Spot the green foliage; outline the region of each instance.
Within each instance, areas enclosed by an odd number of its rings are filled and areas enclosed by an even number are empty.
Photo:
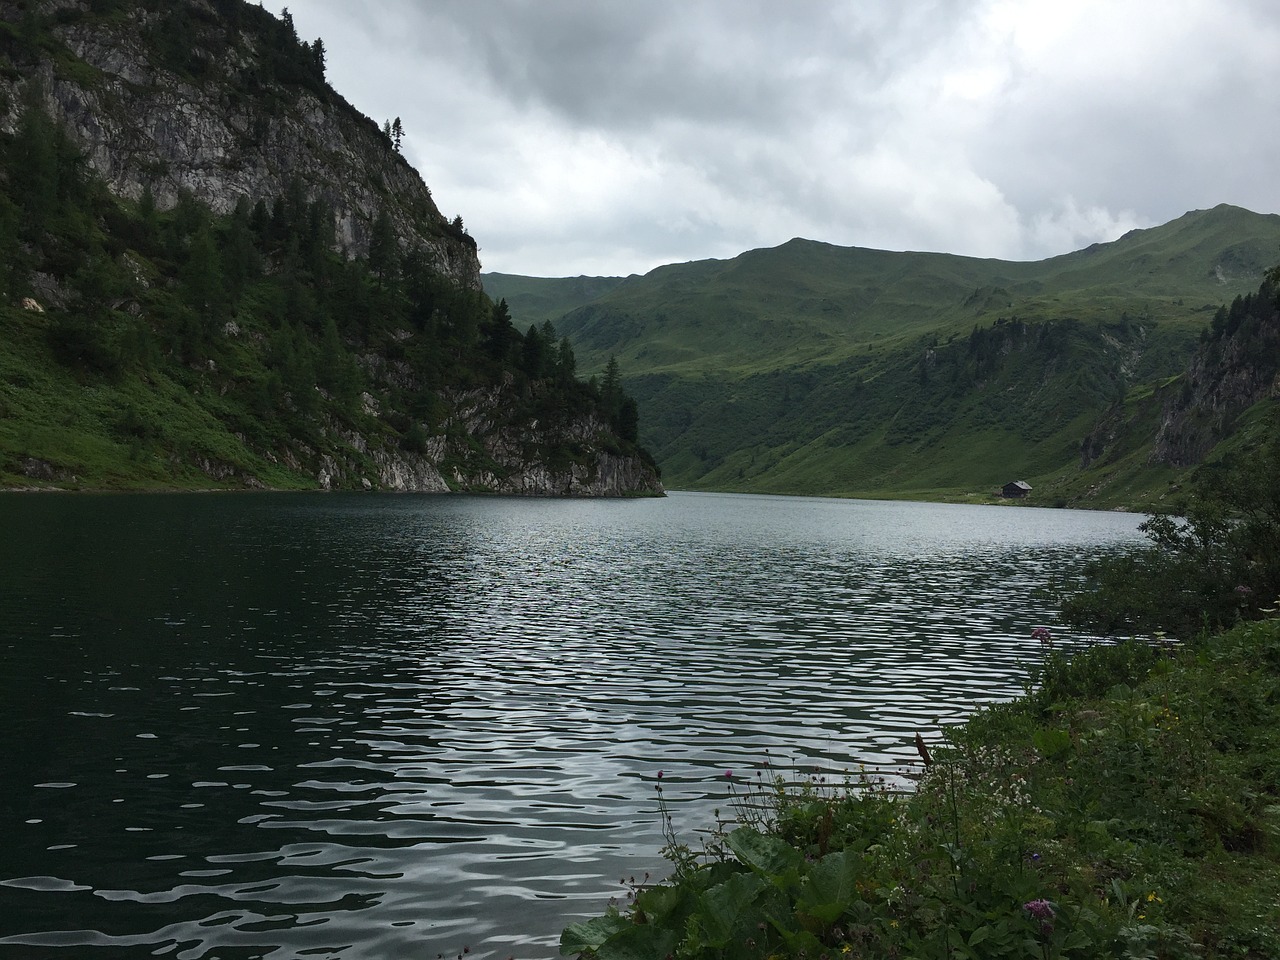
[[[113,199],[45,112],[37,86],[28,86],[29,100],[15,135],[0,138],[0,234],[3,350],[0,354],[0,484],[25,484],[29,473],[67,485],[142,486],[259,482],[288,487],[311,482],[327,456],[358,459],[365,451],[345,445],[344,434],[359,433],[373,445],[424,455],[445,419],[442,394],[498,386],[511,397],[503,429],[531,435],[530,453],[563,468],[593,460],[599,447],[637,452],[630,441],[603,434],[588,444],[558,440],[562,426],[598,409],[599,397],[578,379],[572,348],[548,325],[531,338],[540,348],[536,370],[520,364],[527,346],[505,307],[437,272],[421,249],[401,250],[389,214],[383,210],[370,226],[373,242],[368,260],[347,260],[334,252],[333,213],[295,178],[282,196],[218,217],[188,193],[170,211],[160,211],[149,191],[134,205]],[[455,466],[500,471],[476,448]],[[202,31],[209,13],[182,4],[191,30]],[[36,293],[39,308],[21,309],[19,299]],[[371,391],[376,415],[360,399]],[[466,437],[454,446],[471,451]]]
[[[690,860],[685,847],[669,844],[677,872],[665,882],[634,889],[629,908],[567,928],[561,950],[603,960],[801,957],[1042,958],[1146,957],[1213,960],[1280,955],[1280,641],[1280,620],[1249,624],[1198,647],[1093,648],[1074,658],[1053,657],[1034,696],[991,708],[949,733],[912,789],[901,793],[862,773],[833,784],[819,776],[791,785],[767,769],[745,787],[730,780],[729,799],[741,823],[718,832],[703,857]]]
[[[1039,664],[1033,665],[1029,672],[1029,688],[1026,701],[1047,715],[1056,703],[1101,696],[1118,685],[1131,683],[1144,677],[1166,652],[1161,645],[1134,639],[1127,639],[1113,644],[1102,644],[1068,655],[1059,651],[1049,650]]]
[[[1064,600],[1063,613],[1068,622],[1110,633],[1163,631],[1180,638],[1217,630],[1243,619],[1257,619],[1280,598],[1280,483],[1280,429],[1273,428],[1269,441],[1251,450],[1238,452],[1196,471],[1187,494],[1173,512],[1157,514],[1141,525],[1150,542],[1144,549],[1094,562],[1086,568],[1083,589]]]
[[[1032,264],[843,248],[801,239],[734,258],[661,267],[642,277],[540,279],[487,274],[486,288],[529,316],[547,317],[572,338],[581,360],[599,370],[612,354],[626,367],[628,387],[644,414],[643,438],[672,482],[686,488],[843,495],[886,494],[989,499],[988,492],[1015,477],[1032,481],[1035,503],[1151,503],[1166,491],[1172,472],[1146,462],[1161,404],[1140,404],[1143,392],[1185,369],[1203,327],[1221,300],[1253,289],[1280,241],[1280,218],[1222,206],[1073,254]],[[1093,452],[1107,459],[1081,467],[1081,440],[1116,405],[1139,425],[1118,441]]]

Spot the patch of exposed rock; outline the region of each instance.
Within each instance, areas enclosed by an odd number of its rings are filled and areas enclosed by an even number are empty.
[[[47,111],[58,120],[94,170],[116,194],[136,200],[149,188],[159,208],[170,209],[185,190],[220,214],[230,213],[242,197],[252,203],[284,196],[294,182],[301,184],[308,200],[321,200],[332,210],[337,244],[348,255],[366,255],[375,218],[385,209],[403,246],[419,248],[436,271],[474,290],[481,289],[476,243],[450,229],[420,177],[375,125],[328,88],[322,97],[302,87],[276,84],[267,92],[247,93],[261,57],[260,38],[222,22],[214,6],[202,3],[204,30],[223,31],[229,53],[218,65],[218,81],[197,85],[156,65],[140,37],[163,24],[164,12],[133,8],[116,24],[72,22],[55,26],[55,34],[83,66],[75,71],[60,70],[51,57],[27,76],[0,76],[0,88],[10,109],[0,117],[0,128],[13,133],[28,83],[39,82]]]

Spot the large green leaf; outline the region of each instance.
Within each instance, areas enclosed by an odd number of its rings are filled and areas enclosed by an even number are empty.
[[[846,911],[857,896],[856,883],[859,860],[855,857],[849,857],[843,852],[837,852],[828,855],[812,867],[801,886],[797,899],[797,911],[824,924],[832,924]]]
[[[679,937],[677,931],[664,927],[647,924],[645,925],[633,925],[617,934],[596,950],[597,960],[660,960],[672,954],[676,947]]]
[[[786,887],[798,882],[804,862],[803,853],[779,838],[763,835],[750,827],[739,827],[727,836],[726,844],[743,863],[778,887]]]
[[[659,884],[648,888],[637,895],[635,906],[638,911],[642,911],[646,922],[676,928],[680,928],[698,900],[696,889],[685,883],[670,885]]]
[[[637,924],[630,919],[614,913],[568,926],[561,935],[560,955],[571,955],[591,951],[598,960],[661,960],[675,949],[678,934],[672,929],[651,924]]]
[[[1071,746],[1071,737],[1069,732],[1065,730],[1047,728],[1035,731],[1033,735],[1033,741],[1038,751],[1047,759],[1051,759],[1067,751]]]
[[[769,888],[767,881],[754,873],[742,873],[708,890],[702,899],[703,909],[698,913],[697,922],[706,946],[717,948],[726,947],[747,928],[753,929],[759,921],[756,916],[757,911],[753,909],[760,894]]]
[[[625,929],[634,925],[632,921],[615,913],[612,913],[569,925],[562,932],[560,943],[560,954],[565,955],[577,954],[587,950],[596,950],[610,938]]]

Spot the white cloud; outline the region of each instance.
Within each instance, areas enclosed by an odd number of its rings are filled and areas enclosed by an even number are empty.
[[[726,256],[800,235],[835,243],[1026,259],[1053,255],[1221,201],[1265,212],[1280,211],[1280,183],[1270,169],[1280,146],[1272,102],[1280,81],[1280,7],[1268,0],[1090,0],[1067,4],[1025,0],[827,3],[820,0],[652,0],[604,5],[587,0],[383,1],[374,8],[333,0],[294,0],[289,7],[303,37],[324,36],[334,87],[377,120],[400,115],[407,131],[406,154],[419,168],[446,215],[461,214],[479,243],[486,270],[546,275],[641,272],[663,263]]]
[[[1091,244],[1114,239],[1133,229],[1154,226],[1151,222],[1144,221],[1128,210],[1116,213],[1098,206],[1081,209],[1073,197],[1065,196],[1055,201],[1050,209],[1040,211],[1032,215],[1027,226],[1027,242],[1031,249],[1041,251],[1047,256],[1082,248]]]

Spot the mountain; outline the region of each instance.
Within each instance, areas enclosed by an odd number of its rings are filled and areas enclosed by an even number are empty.
[[[506,299],[510,303],[518,303],[521,322],[538,324],[559,321],[566,313],[604,296],[628,278],[592,277],[583,276],[551,280],[491,272],[482,275],[484,289],[494,301]]]
[[[400,129],[361,116],[324,79],[324,40],[301,41],[287,13],[281,20],[243,0],[0,0],[0,481],[0,485],[102,487],[237,486],[356,488],[592,495],[661,492],[651,458],[634,443],[634,404],[616,382],[600,385],[577,380],[573,352],[544,329],[522,334],[481,289],[477,245],[458,218],[443,217],[425,184],[399,152]]]
[[[1148,502],[1160,496],[1175,472],[1150,457],[1130,461],[1123,483],[1082,454],[1082,443],[1120,399],[1149,395],[1160,382],[1183,375],[1202,332],[1223,304],[1258,287],[1265,270],[1280,259],[1280,218],[1224,205],[1059,257],[1027,263],[842,247],[800,239],[730,259],[671,265],[617,283],[591,301],[572,306],[570,280],[502,279],[495,284],[518,316],[529,297],[570,306],[553,324],[569,336],[589,369],[615,355],[647,423],[641,439],[655,452],[669,484],[700,489],[847,495],[917,495],[983,499],[1009,479],[1031,480],[1039,502]]]
[[[1209,327],[1205,330],[1185,372],[1115,404],[1097,423],[1082,445],[1082,466],[1114,466],[1138,455],[1151,462],[1175,468],[1191,467],[1240,447],[1257,446],[1278,428],[1276,398],[1280,397],[1280,278],[1279,268],[1270,271],[1255,293],[1238,296],[1217,311]]]

